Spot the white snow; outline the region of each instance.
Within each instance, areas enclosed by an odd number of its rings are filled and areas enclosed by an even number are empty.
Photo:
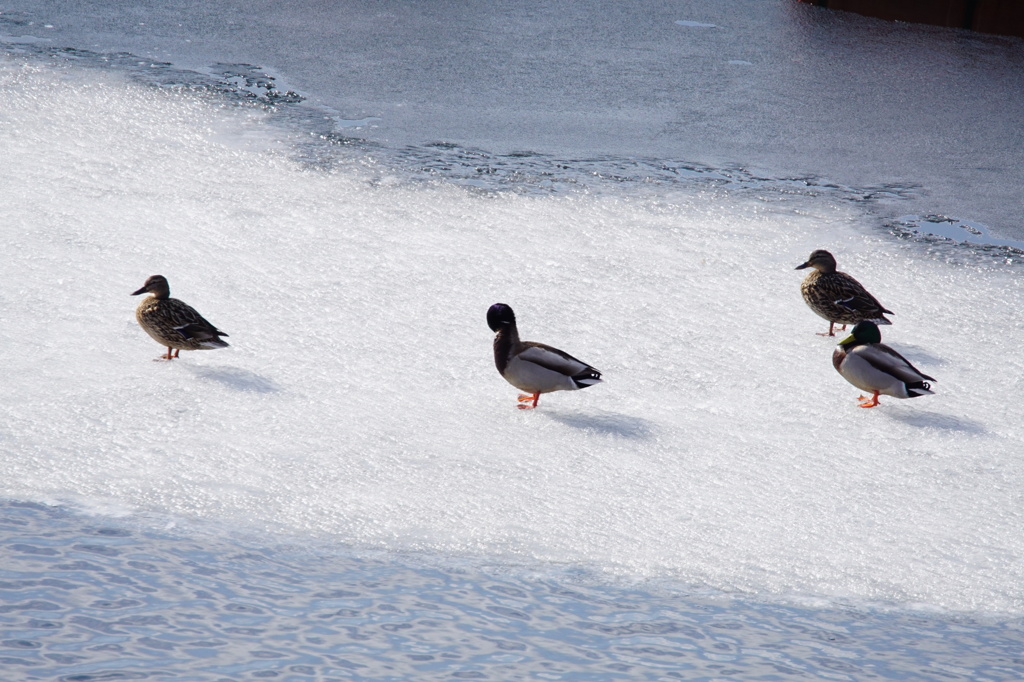
[[[872,232],[855,205],[820,197],[735,195],[704,189],[601,196],[493,195],[447,185],[404,182],[370,162],[328,173],[301,167],[287,156],[289,137],[248,113],[193,95],[126,84],[109,75],[1,63],[0,68],[0,219],[5,239],[0,291],[0,495],[181,519],[210,520],[327,543],[549,566],[580,566],[627,579],[664,579],[702,588],[804,598],[923,604],[936,609],[1024,613],[1022,508],[1021,311],[1024,299],[1019,269],[944,260]],[[814,335],[826,327],[800,300],[798,264],[824,246],[896,315],[882,337],[936,380],[935,395],[858,410],[857,393],[830,366],[834,341]],[[547,342],[595,365],[606,381],[587,390],[542,396],[537,411],[516,411],[515,392],[493,367],[485,310],[499,300],[515,307],[523,339]],[[135,324],[133,291],[151,274],[167,275],[173,292],[230,335],[231,349],[183,353],[180,361],[154,362],[162,350]]]

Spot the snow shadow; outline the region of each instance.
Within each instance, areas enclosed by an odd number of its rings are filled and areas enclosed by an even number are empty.
[[[234,367],[208,367],[191,365],[187,368],[199,378],[214,381],[224,385],[234,390],[261,393],[276,393],[282,390],[281,386],[273,380],[248,370]]]
[[[887,416],[913,427],[926,428],[936,428],[948,431],[956,431],[977,434],[985,434],[989,431],[983,423],[966,417],[929,412],[900,413],[894,411]]]
[[[644,440],[649,438],[653,435],[655,428],[654,423],[642,418],[616,413],[588,414],[552,412],[544,412],[551,419],[571,427],[584,430],[589,430],[635,440]]]

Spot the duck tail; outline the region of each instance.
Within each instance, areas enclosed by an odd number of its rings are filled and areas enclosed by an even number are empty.
[[[907,383],[906,386],[909,397],[917,397],[928,394],[934,394],[934,392],[930,390],[930,383],[923,381]]]
[[[602,382],[601,373],[595,369],[589,368],[571,377],[577,388],[580,389]]]
[[[872,318],[869,320],[877,325],[892,325],[892,322],[884,317],[883,315],[880,315],[876,318]],[[889,311],[885,311],[887,314],[893,314]]]

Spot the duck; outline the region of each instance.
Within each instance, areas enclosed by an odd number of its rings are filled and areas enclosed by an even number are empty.
[[[895,350],[881,342],[881,333],[875,322],[864,320],[855,325],[849,335],[841,340],[833,354],[833,366],[848,382],[862,390],[872,392],[872,397],[859,396],[859,407],[870,408],[879,405],[879,395],[884,394],[902,399],[912,398],[934,393],[929,382],[937,381],[920,371]]]
[[[883,315],[895,313],[885,308],[855,279],[847,273],[837,271],[837,264],[833,255],[825,249],[819,249],[812,252],[808,260],[794,269],[799,270],[810,267],[814,269],[801,283],[801,292],[804,300],[811,310],[830,323],[828,332],[819,332],[818,335],[833,337],[835,324],[843,324],[841,331],[845,331],[847,324],[855,324],[863,320],[871,320],[877,324],[888,325],[893,324]]]
[[[520,341],[514,310],[509,305],[502,303],[496,303],[487,310],[487,321],[490,328],[496,334],[493,345],[495,365],[498,371],[506,381],[527,394],[518,396],[518,409],[535,409],[541,394],[557,391],[582,389],[602,382],[600,371],[563,351],[541,343]]]
[[[167,353],[160,358],[170,360],[179,357],[180,350],[201,350],[227,347],[230,345],[219,337],[228,335],[218,329],[190,306],[180,300],[170,297],[170,291],[167,279],[161,275],[153,275],[148,278],[143,286],[130,295],[135,296],[147,293],[152,294],[141,301],[136,310],[136,318],[140,326],[156,341],[167,348]]]

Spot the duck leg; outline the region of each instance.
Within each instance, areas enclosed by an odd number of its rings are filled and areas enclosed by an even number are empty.
[[[870,399],[862,395],[857,397],[859,401],[860,399],[859,407],[864,408],[870,408],[879,405],[879,401],[878,399],[879,395],[879,391],[874,391],[872,396]]]
[[[533,409],[538,405],[539,395],[539,392],[531,395],[524,394],[520,394],[517,399],[520,404],[516,406],[522,410]],[[525,404],[532,401],[532,405]]]
[[[821,332],[817,333],[817,335],[833,337],[835,336],[834,331],[834,322],[830,321],[830,326],[828,332]],[[844,327],[845,330],[845,324]]]

